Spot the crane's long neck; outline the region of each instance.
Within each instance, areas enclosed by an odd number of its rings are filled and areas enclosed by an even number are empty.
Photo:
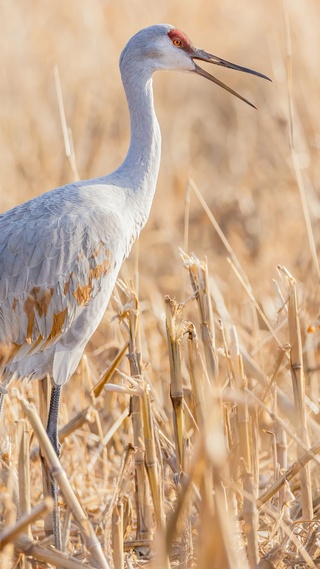
[[[132,204],[135,223],[139,229],[144,225],[148,217],[155,190],[159,170],[161,149],[161,133],[154,109],[152,83],[152,74],[143,68],[134,70],[133,66],[122,70],[122,78],[126,94],[130,115],[131,139],[127,156],[117,172],[121,174],[122,182],[124,179],[128,190],[132,197]]]

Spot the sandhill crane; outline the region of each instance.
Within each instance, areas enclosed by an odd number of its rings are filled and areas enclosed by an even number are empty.
[[[155,191],[160,161],[161,135],[153,104],[152,73],[158,70],[178,70],[200,75],[219,85],[237,97],[251,105],[247,100],[197,65],[197,60],[249,73],[268,79],[265,75],[231,63],[195,47],[184,33],[170,25],[155,25],[140,31],[129,40],[120,57],[120,70],[130,112],[131,139],[127,156],[119,168],[107,176],[73,183],[48,192],[12,209],[0,216],[0,359],[3,382],[0,391],[0,409],[3,402],[5,388],[13,378],[43,379],[48,373],[53,381],[47,427],[47,432],[57,455],[60,451],[57,430],[57,424],[61,389],[76,369],[86,344],[97,327],[104,313],[122,263],[147,220]],[[56,498],[56,489],[52,481],[52,493]]]

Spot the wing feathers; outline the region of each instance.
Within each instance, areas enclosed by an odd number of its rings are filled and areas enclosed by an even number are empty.
[[[122,261],[126,247],[125,231],[115,214],[98,210],[90,197],[89,203],[79,201],[79,193],[75,192],[66,197],[63,188],[35,199],[0,216],[0,361],[2,352],[7,354],[7,363],[19,361],[29,355],[38,353],[58,344],[64,333],[72,328],[72,334],[80,341],[84,329],[78,330],[76,322],[82,322],[86,327],[86,318],[79,318],[90,301],[94,299],[104,287],[110,295],[108,277],[114,282],[116,273]],[[57,369],[62,365],[59,354],[55,363]]]

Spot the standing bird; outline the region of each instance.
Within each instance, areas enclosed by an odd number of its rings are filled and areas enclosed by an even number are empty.
[[[84,349],[103,316],[121,266],[148,218],[156,186],[160,161],[161,137],[153,103],[152,74],[158,70],[173,70],[189,72],[205,77],[252,106],[247,100],[197,65],[198,60],[268,78],[260,73],[228,62],[193,46],[186,35],[171,25],[155,25],[140,31],[129,40],[120,57],[120,70],[130,112],[131,140],[127,156],[119,168],[107,176],[70,184],[48,192],[12,209],[0,216],[0,367],[3,379],[0,395],[0,411],[2,406],[6,386],[15,378],[42,379],[50,374],[52,386],[47,432],[56,453],[60,453],[57,426],[61,389],[76,369]],[[56,488],[51,480],[52,495],[56,498]]]

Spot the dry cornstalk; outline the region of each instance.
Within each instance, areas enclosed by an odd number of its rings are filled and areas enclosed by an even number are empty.
[[[273,509],[265,506],[263,509],[264,514],[268,516],[278,524],[280,524],[283,531],[286,536],[286,538],[282,544],[282,552],[287,544],[290,540],[299,554],[299,559],[295,558],[295,565],[303,565],[311,569],[318,569],[318,565],[316,565],[306,549],[301,543],[300,537],[292,530],[292,522],[289,517],[289,526],[283,518],[279,520],[279,515],[277,511],[273,511]],[[284,564],[280,564],[281,569],[282,569],[283,565]],[[276,558],[273,560],[275,564]],[[279,555],[278,560],[279,562]]]
[[[87,467],[89,473],[93,468],[101,454],[116,432],[125,419],[129,416],[129,410],[127,407],[121,414],[114,422],[111,427],[103,437],[101,442],[98,446],[89,463]]]
[[[285,431],[275,420],[274,427],[276,442],[277,462],[279,466],[280,473],[286,472],[288,465],[288,451],[287,436]],[[282,511],[283,507],[284,495],[284,487],[282,487],[279,492],[279,511]]]
[[[29,448],[29,428],[26,420],[22,419],[17,421],[17,435],[19,443],[18,470],[19,496],[19,514],[20,518],[27,512],[31,511],[30,486],[30,471]],[[32,538],[31,528],[29,524],[26,530],[28,537]]]
[[[255,500],[257,492],[254,482],[253,463],[253,446],[252,425],[250,420],[247,402],[247,396],[244,390],[247,386],[247,379],[244,373],[242,355],[241,357],[236,329],[233,326],[230,331],[230,358],[232,366],[234,383],[236,388],[244,393],[243,394],[245,404],[237,406],[237,422],[239,446],[239,451],[241,459],[240,464],[240,468],[243,487],[245,491],[243,506],[244,528],[247,540],[247,550],[250,569],[254,569],[259,560],[258,545],[258,514]],[[247,495],[253,496],[254,500],[246,499]]]
[[[269,500],[276,494],[286,481],[289,481],[301,471],[320,451],[320,443],[319,441],[314,445],[306,452],[297,459],[291,466],[289,466],[284,475],[280,477],[277,481],[262,494],[259,497],[257,501],[257,507],[260,508],[263,504]]]
[[[182,519],[186,516],[186,512],[190,504],[193,487],[197,487],[200,485],[206,465],[206,458],[204,450],[204,437],[199,437],[196,442],[191,462],[188,469],[188,473],[181,480],[180,485],[180,489],[174,511],[167,522],[165,541],[165,553],[169,556],[171,551],[174,538],[177,532],[177,528],[182,526]]]
[[[61,443],[76,430],[81,429],[84,424],[93,422],[93,406],[88,406],[80,411],[65,425],[59,430],[59,439],[60,443]],[[31,460],[35,460],[39,454],[39,446],[35,446],[32,450],[30,457]]]
[[[27,421],[23,419],[17,421],[17,437],[19,446],[18,467],[19,500],[19,517],[23,516],[23,514],[31,510],[30,481],[30,470],[29,447],[29,427]],[[30,563],[25,558],[21,569],[31,569]],[[31,524],[26,527],[28,537],[32,540]]]
[[[235,529],[235,521],[231,519],[226,507],[226,502],[223,488],[218,471],[214,468],[214,512],[211,517],[209,512],[206,513],[206,517],[202,520],[202,527],[209,526],[211,529],[210,533],[204,530],[204,541],[201,545],[199,557],[199,568],[204,569],[242,569],[250,569],[248,565],[242,544],[237,541],[238,535]]]
[[[60,488],[62,494],[68,506],[72,512],[90,556],[92,564],[99,569],[109,569],[109,566],[102,552],[101,546],[95,534],[92,526],[81,506],[73,490],[50,442],[43,426],[33,404],[29,404],[27,400],[17,393],[17,397],[25,414],[26,414],[38,439],[46,461],[49,466],[50,474],[57,482]]]
[[[42,547],[25,535],[21,535],[16,542],[16,548],[18,552],[20,552],[29,557],[43,563],[47,563],[61,569],[92,569],[98,565],[88,565],[66,556],[65,554],[57,550],[53,550]]]
[[[110,546],[112,529],[112,520],[113,512],[118,502],[123,499],[123,495],[122,488],[124,484],[126,484],[127,480],[130,479],[130,471],[134,453],[135,451],[134,447],[130,444],[129,444],[126,450],[126,452],[123,458],[119,476],[118,477],[110,502],[103,512],[104,519],[105,533],[104,541],[106,554],[110,550]]]
[[[159,464],[156,452],[156,445],[154,429],[154,418],[151,407],[150,398],[150,387],[146,382],[144,391],[141,400],[143,420],[144,430],[145,454],[145,464],[148,476],[153,503],[154,508],[156,525],[158,532],[158,542],[164,539],[165,531],[165,523],[166,521],[164,509],[164,501],[162,479],[159,474]],[[162,569],[170,569],[170,565],[169,556],[163,553],[162,564]]]
[[[62,550],[63,552],[67,552],[69,540],[70,539],[71,523],[72,517],[70,509],[67,509],[64,516],[62,527]]]
[[[91,393],[96,399],[100,394],[104,387],[110,380],[115,370],[119,365],[129,345],[126,343],[116,356],[113,361],[110,365],[108,369],[103,373],[101,377],[97,383],[94,387]]]
[[[31,510],[30,481],[29,437],[29,427],[26,419],[17,420],[17,436],[19,448],[18,465],[19,502],[19,514],[20,520],[23,515]],[[25,558],[21,569],[31,569],[31,564]],[[33,538],[30,523],[26,528],[27,536],[31,539]]]
[[[275,434],[276,453],[275,462],[276,460],[275,476],[275,480],[279,478],[279,475],[283,473],[287,470],[288,462],[288,452],[287,435],[285,429],[275,420],[273,420],[273,430]],[[273,392],[273,412],[274,418],[278,413],[277,405],[278,401],[275,379],[276,377],[285,354],[285,350],[279,348],[272,376],[270,380],[269,385]],[[282,512],[284,507],[285,493],[285,484],[280,488],[279,493],[278,504],[279,512]],[[289,511],[287,507],[287,513],[289,516]]]
[[[173,538],[176,533],[176,528],[181,526],[182,518],[186,516],[189,508],[193,489],[199,488],[202,497],[200,509],[199,526],[199,545],[198,550],[199,554],[198,565],[202,569],[221,569],[221,567],[231,569],[248,569],[244,553],[239,550],[239,543],[235,542],[234,522],[227,512],[226,503],[223,486],[219,474],[219,470],[223,469],[226,453],[219,452],[220,458],[220,466],[217,459],[215,442],[216,438],[221,439],[221,432],[216,433],[211,430],[212,425],[207,425],[201,437],[197,438],[187,477],[182,479],[181,486],[175,510],[167,526],[166,547],[169,552],[172,545]]]
[[[208,267],[206,262],[201,262],[194,254],[190,257],[181,251],[181,255],[185,266],[188,270],[192,288],[196,296],[200,318],[201,337],[204,349],[206,364],[209,376],[216,382],[218,381],[218,360],[215,348],[215,335],[209,285],[208,272]]]
[[[30,528],[30,525],[40,518],[52,512],[54,504],[53,500],[50,496],[46,496],[43,501],[32,509],[31,511],[23,513],[18,521],[13,525],[8,527],[1,532],[0,537],[0,551],[9,543],[15,543],[17,536]]]
[[[114,569],[124,569],[124,558],[123,535],[124,534],[123,527],[123,504],[120,499],[113,510],[112,515],[112,541],[113,557]]]
[[[296,283],[294,279],[290,274],[285,267],[278,267],[285,280],[287,288],[288,298],[288,321],[290,345],[291,346],[290,355],[290,366],[293,390],[295,408],[297,416],[297,431],[299,438],[303,441],[305,445],[310,446],[308,430],[305,400],[305,379],[303,366],[302,347],[300,324],[298,313]],[[300,473],[300,482],[302,502],[302,514],[305,519],[313,519],[312,489],[311,478],[309,465],[307,465]],[[297,452],[298,456],[301,453],[302,449],[298,445]]]
[[[176,443],[177,467],[179,472],[185,471],[185,452],[186,438],[185,429],[184,406],[184,399],[182,382],[181,361],[181,340],[185,330],[185,326],[177,321],[183,307],[178,304],[168,296],[165,296],[166,325],[170,367],[170,395],[173,407],[173,414],[175,438]]]
[[[239,435],[240,455],[245,463],[245,468],[249,471],[251,471],[251,459],[250,436],[249,431],[250,429],[248,407],[246,403],[247,397],[244,392],[244,400],[245,404],[238,407],[237,412],[237,421],[238,425],[237,427]],[[244,373],[242,357],[240,353],[238,339],[236,331],[233,326],[230,330],[230,344],[229,349],[230,359],[232,366],[233,379],[235,387],[240,391],[247,387],[247,381]]]
[[[243,488],[244,491],[243,512],[244,525],[243,530],[247,539],[247,554],[250,568],[254,569],[259,560],[259,548],[258,531],[259,527],[258,518],[258,513],[256,505],[256,500],[250,500],[246,496],[255,497],[256,493],[256,489],[252,472],[248,471],[244,467],[242,472]]]
[[[254,377],[262,386],[266,387],[266,378],[265,374],[259,366],[245,350],[241,346],[241,352],[243,360],[245,372],[248,376]],[[294,405],[286,393],[277,385],[277,402],[282,414],[288,418],[293,426],[296,426],[296,415]],[[320,437],[320,424],[311,416],[309,416],[308,421],[309,426],[314,436],[318,438]]]
[[[153,535],[153,523],[150,492],[147,473],[145,467],[145,454],[144,433],[141,400],[140,396],[134,395],[131,398],[130,407],[133,429],[133,435],[135,450],[136,498],[137,520],[137,539],[146,540],[152,539]],[[128,357],[131,376],[136,379],[141,379],[142,375],[141,366],[141,356],[136,347],[136,337],[138,321],[138,300],[133,289],[123,286],[123,289],[130,301],[125,307],[126,311],[127,326],[129,334],[128,351]]]
[[[14,544],[9,540],[0,550],[1,551],[0,556],[0,563],[1,569],[8,569],[12,567],[13,558],[14,554]],[[10,527],[15,525],[16,519],[16,509],[15,505],[11,502],[11,503],[7,499],[6,508],[6,514],[4,519],[5,527]]]
[[[11,465],[9,469],[7,481],[7,490],[4,503],[5,508],[4,511],[4,528],[12,527],[16,524],[17,514],[17,495],[15,486],[16,478],[16,465],[18,461],[19,453],[19,444],[16,444]],[[10,540],[0,550],[0,565],[1,569],[9,569],[12,567],[14,554],[14,545]]]
[[[159,465],[156,453],[156,449],[154,429],[154,421],[150,401],[150,390],[148,385],[146,384],[141,400],[144,430],[145,454],[145,463],[151,491],[155,513],[155,518],[158,530],[164,531],[165,525],[165,519],[163,495],[163,489],[160,476],[159,475]]]
[[[55,64],[54,71],[54,76],[60,116],[60,119],[63,133],[65,148],[65,152],[72,170],[73,176],[75,181],[80,179],[76,164],[76,160],[73,145],[71,128],[67,126],[65,112],[61,86],[58,67]]]
[[[215,420],[211,420],[210,416],[200,436],[196,440],[187,475],[181,479],[181,485],[175,510],[167,525],[166,548],[170,552],[173,539],[177,532],[177,528],[183,527],[183,521],[190,512],[192,491],[193,488],[196,493],[200,492],[202,499],[200,505],[199,530],[199,555],[198,566],[202,569],[208,569],[226,567],[235,568],[246,567],[245,559],[242,559],[243,555],[232,553],[231,548],[235,553],[238,544],[234,545],[232,536],[234,532],[229,528],[234,526],[227,512],[223,487],[218,472],[224,468],[226,457],[225,444],[220,431],[215,431],[217,426]],[[222,510],[221,516],[225,515],[227,521],[223,523],[217,515],[217,499],[219,499],[219,506]],[[225,504],[220,504],[221,498]],[[210,526],[210,532],[206,531]],[[238,559],[236,565],[234,559]]]
[[[199,349],[198,339],[195,326],[190,322],[188,325],[188,358],[189,370],[194,406],[194,414],[198,426],[201,432],[205,425],[211,398],[212,398],[211,387],[201,357]]]
[[[61,443],[70,435],[77,430],[82,428],[85,424],[94,422],[93,406],[88,406],[80,411],[65,425],[59,430],[59,440]]]
[[[145,467],[145,454],[144,437],[141,410],[141,401],[139,396],[133,396],[131,400],[131,412],[133,427],[133,433],[134,445],[136,450],[135,457],[136,489],[137,526],[137,539],[146,540],[152,539],[154,526],[152,518],[152,512],[148,479]],[[137,358],[137,354],[134,354],[134,361],[130,360],[131,373],[135,375],[133,370],[136,369]]]
[[[199,565],[205,569],[220,569],[220,567],[231,569],[248,569],[248,563],[243,544],[243,540],[237,530],[236,520],[230,516],[223,479],[226,468],[227,451],[224,437],[222,437],[221,428],[212,417],[213,412],[208,418],[204,434],[205,446],[204,450],[206,467],[204,473],[202,509],[200,520],[201,528],[204,528],[199,549]],[[213,528],[209,535],[206,527]],[[211,496],[213,496],[213,505],[211,505]]]

